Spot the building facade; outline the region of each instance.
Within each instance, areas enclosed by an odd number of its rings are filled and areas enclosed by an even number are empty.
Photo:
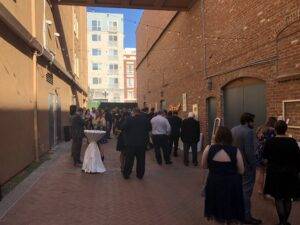
[[[206,143],[210,141],[214,119],[218,116],[226,126],[231,127],[238,124],[241,112],[247,111],[256,114],[256,126],[263,124],[268,116],[283,116],[290,121],[288,133],[299,140],[300,136],[300,15],[300,6],[298,0],[277,1],[267,0],[262,2],[258,0],[234,1],[220,1],[198,0],[191,10],[186,12],[145,11],[137,31],[137,62],[138,102],[140,106],[147,105],[151,107],[179,108],[182,116],[186,116],[188,111],[197,111],[202,131],[205,135]]]
[[[88,47],[88,65],[90,101],[105,102],[124,102],[124,97],[123,57],[124,41],[124,29],[123,14],[110,14],[94,12],[87,12],[88,35],[87,39]]]
[[[137,89],[136,70],[136,49],[134,48],[125,48],[124,53],[124,101],[127,102],[136,102],[137,100],[137,96],[136,98],[137,93]]]
[[[59,142],[64,139],[63,127],[69,125],[69,107],[73,104],[85,106],[87,95],[86,91],[87,87],[86,32],[86,11],[84,7],[79,7],[50,5],[46,0],[37,1],[33,0],[21,1],[12,1],[0,0],[0,21],[1,25],[0,34],[0,46],[1,52],[0,65],[0,122],[1,126],[0,133],[1,138],[0,147],[0,183],[3,183],[22,170],[41,155],[48,151]]]

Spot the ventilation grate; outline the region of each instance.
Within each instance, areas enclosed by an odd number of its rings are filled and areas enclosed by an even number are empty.
[[[53,85],[53,74],[49,73],[47,73],[46,76],[46,81],[52,85]]]

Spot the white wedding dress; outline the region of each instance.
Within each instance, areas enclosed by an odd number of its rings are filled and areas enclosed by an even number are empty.
[[[102,161],[100,151],[98,147],[97,141],[99,141],[106,133],[105,131],[93,130],[85,130],[84,132],[88,139],[90,144],[88,146],[85,153],[84,158],[82,169],[84,172],[89,173],[103,173],[107,170],[106,169]]]

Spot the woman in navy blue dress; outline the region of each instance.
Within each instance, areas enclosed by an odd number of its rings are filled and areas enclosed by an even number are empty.
[[[209,173],[205,190],[205,217],[218,223],[226,224],[235,223],[239,223],[244,221],[244,203],[242,187],[242,175],[244,172],[244,165],[241,152],[236,148],[231,145],[233,140],[231,132],[227,127],[219,127],[215,137],[215,144],[206,148],[203,154],[202,163],[202,168],[209,168]]]

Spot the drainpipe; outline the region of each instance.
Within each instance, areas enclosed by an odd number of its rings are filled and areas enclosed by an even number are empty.
[[[205,28],[206,23],[205,16],[205,0],[202,0],[200,4],[201,4],[201,11],[202,17],[201,15],[202,23],[202,30],[203,46],[204,53],[203,56],[203,65],[204,75],[206,79],[207,73],[207,68],[206,64],[207,58],[207,47],[205,34],[206,28],[205,30],[206,26]]]
[[[34,101],[33,108],[33,113],[34,119],[33,123],[34,131],[34,139],[35,155],[35,159],[38,163],[39,161],[39,152],[38,133],[38,106],[37,101],[38,103],[37,94],[37,52],[35,51],[33,55],[32,61],[33,71],[33,103]],[[35,0],[31,0],[31,18],[32,24],[31,22],[32,31],[32,35],[35,39],[36,37],[36,15],[35,10],[36,12]]]

